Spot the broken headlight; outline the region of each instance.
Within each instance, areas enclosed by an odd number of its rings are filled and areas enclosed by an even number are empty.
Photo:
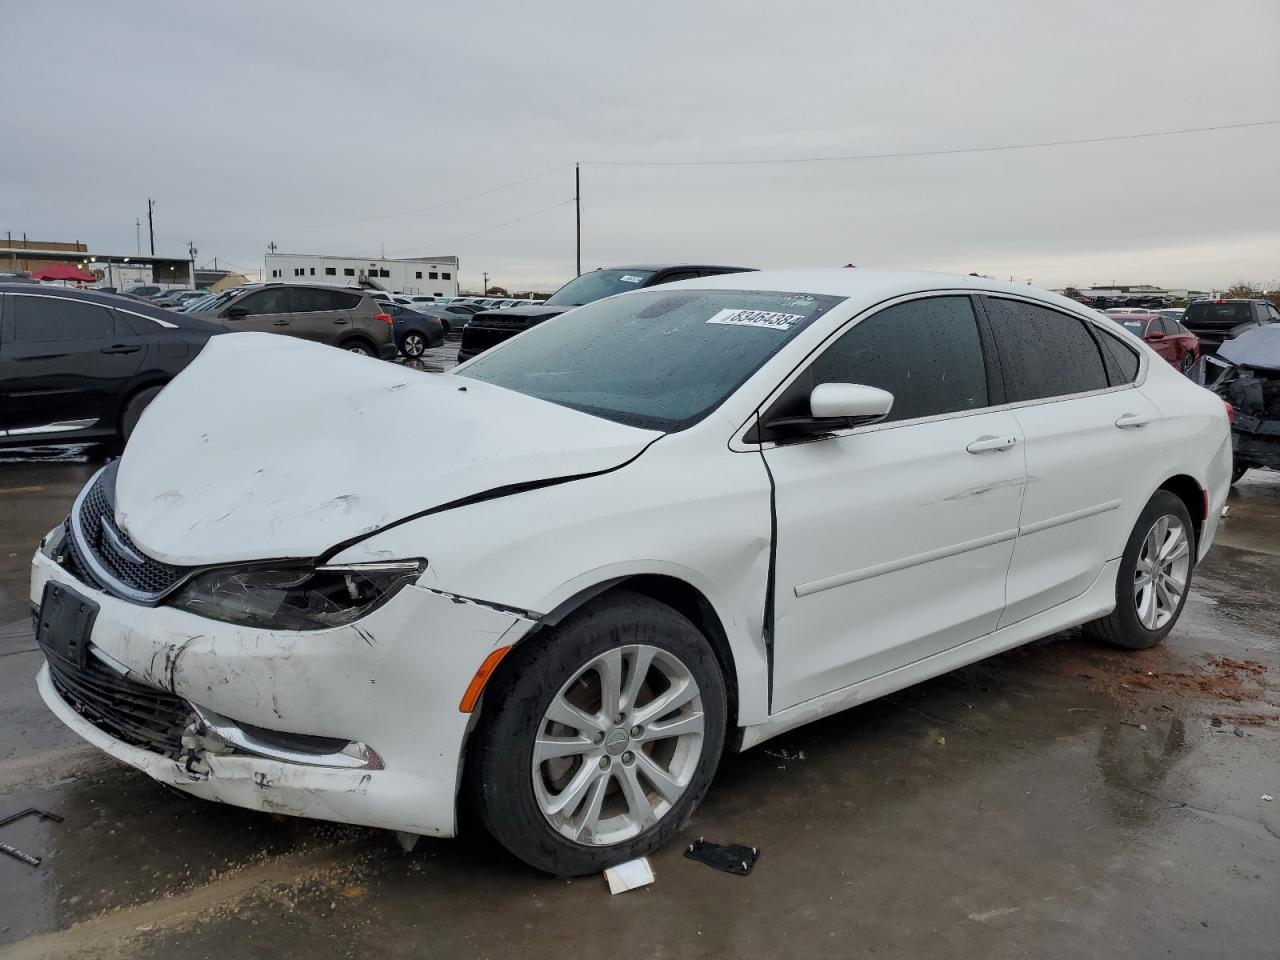
[[[173,597],[172,604],[180,609],[216,620],[266,629],[313,630],[348,624],[373,610],[419,577],[427,565],[424,560],[399,561],[309,566],[268,565],[210,570],[193,578]]]

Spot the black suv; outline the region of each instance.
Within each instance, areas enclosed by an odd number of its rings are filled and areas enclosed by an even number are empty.
[[[478,312],[465,324],[458,356],[459,363],[468,360],[492,346],[572,308],[630,290],[701,277],[744,272],[753,272],[755,268],[687,264],[648,265],[602,268],[583,274],[560,288],[547,300],[541,303]]]
[[[19,283],[0,285],[0,446],[127,439],[145,407],[165,385],[194,359],[210,337],[222,332],[221,327],[130,298],[64,288]]]
[[[1264,299],[1219,299],[1194,301],[1187,308],[1181,324],[1200,338],[1203,353],[1214,354],[1223,341],[1239,335],[1249,329],[1268,323],[1280,321],[1280,313],[1272,303]]]

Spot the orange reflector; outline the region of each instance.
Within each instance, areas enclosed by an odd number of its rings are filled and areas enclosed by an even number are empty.
[[[470,682],[459,705],[460,712],[467,713],[472,712],[482,692],[487,681],[505,655],[511,650],[510,646],[496,648],[484,660]]]

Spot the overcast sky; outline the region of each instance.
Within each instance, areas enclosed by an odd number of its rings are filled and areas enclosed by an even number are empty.
[[[975,271],[1053,286],[1119,282],[1201,287],[1280,278],[1280,126],[1124,142],[926,158],[759,166],[605,166],[600,161],[773,159],[977,147],[1280,119],[1280,3],[1275,0],[1058,0],[768,2],[432,2],[60,2],[5,5],[0,36],[7,132],[0,140],[0,228],[47,240],[81,239],[100,252],[134,252],[136,220],[155,197],[157,253],[180,254],[194,240],[199,259],[259,270],[269,241],[285,252],[398,256],[458,254],[464,286],[478,288],[481,270],[508,288],[554,289],[574,272],[573,168],[582,161],[583,269],[635,261],[695,260],[766,268],[845,265]],[[434,206],[557,168],[556,172],[477,198]]]

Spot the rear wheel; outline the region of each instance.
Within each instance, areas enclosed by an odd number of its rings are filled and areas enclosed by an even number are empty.
[[[374,356],[374,352],[368,345],[361,341],[357,340],[349,340],[340,345],[343,350],[357,354],[370,357]]]
[[[705,637],[684,617],[656,600],[623,592],[593,602],[510,656],[484,696],[487,704],[474,760],[474,782],[481,819],[496,839],[528,864],[555,875],[586,875],[653,851],[670,839],[706,792],[724,743],[727,710],[725,688],[716,657]]]
[[[144,410],[160,392],[161,387],[151,387],[140,391],[132,397],[124,407],[121,418],[121,438],[127,442],[135,428]]]
[[[1156,492],[1142,512],[1129,539],[1121,560],[1116,589],[1116,607],[1112,614],[1087,625],[1091,633],[1111,644],[1128,649],[1145,649],[1160,643],[1173,628],[1185,604],[1190,584],[1196,547],[1194,530],[1188,510],[1180,498],[1165,490]]]
[[[1239,481],[1250,468],[1250,464],[1236,460],[1233,463],[1230,481],[1233,485]]]
[[[426,352],[427,344],[424,336],[420,332],[412,331],[405,335],[401,348],[402,352],[407,356],[413,358],[420,357]]]

